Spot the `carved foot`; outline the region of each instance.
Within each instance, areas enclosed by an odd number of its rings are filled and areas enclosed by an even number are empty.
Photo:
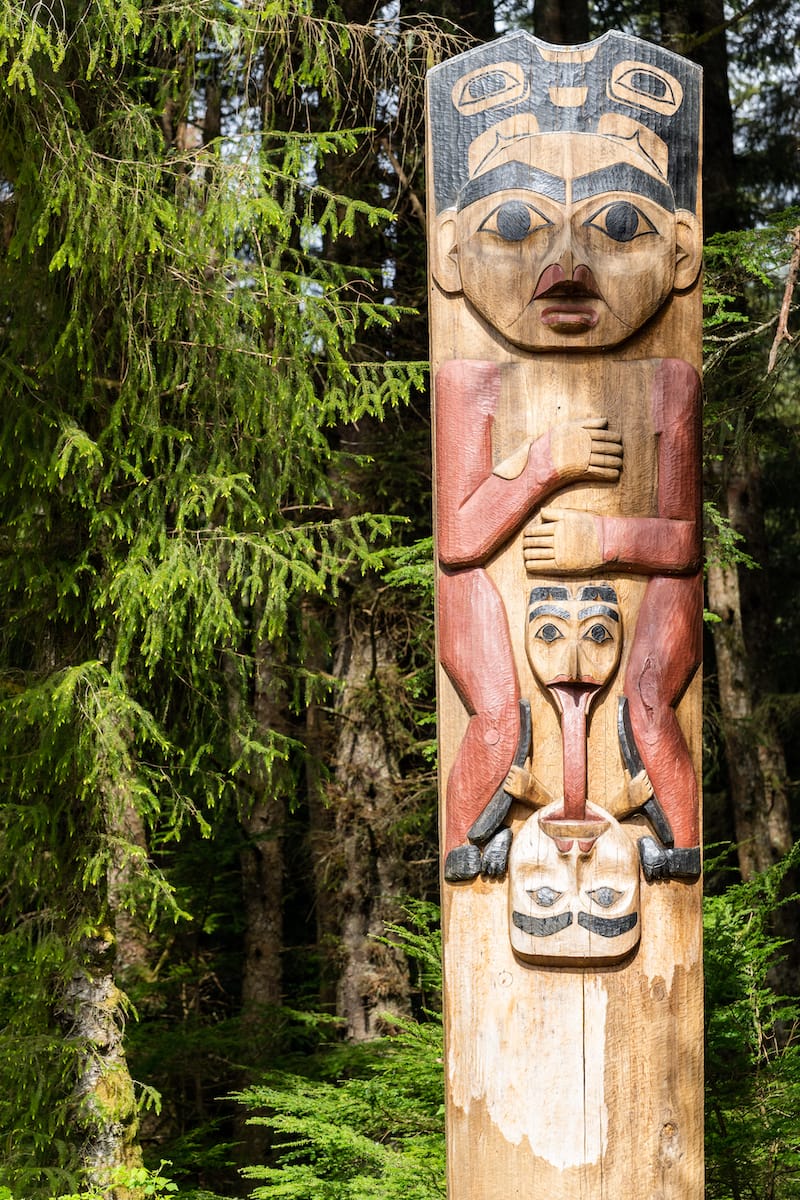
[[[701,872],[701,856],[700,847],[684,848],[664,847],[648,836],[639,839],[638,843],[640,859],[645,879],[649,882],[679,878],[697,878]]]
[[[484,877],[497,878],[505,874],[507,869],[509,853],[512,840],[512,830],[508,828],[503,828],[485,845],[482,856],[481,872]]]
[[[479,847],[470,844],[457,847],[450,851],[446,859],[444,869],[444,878],[449,882],[460,882],[474,880],[481,873],[481,851]]]

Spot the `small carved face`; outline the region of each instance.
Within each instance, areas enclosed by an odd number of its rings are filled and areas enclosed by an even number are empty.
[[[450,259],[460,278],[460,288],[476,310],[510,342],[529,350],[602,348],[617,345],[641,327],[662,305],[675,286],[689,286],[696,276],[699,263],[699,241],[693,215],[675,212],[672,192],[659,172],[638,147],[602,135],[574,134],[536,134],[512,140],[485,162],[460,195]]]
[[[557,683],[592,683],[599,689],[610,679],[618,664],[622,645],[621,621],[616,590],[607,584],[580,584],[571,589],[559,584],[534,587],[530,595],[527,617],[526,646],[529,661],[535,676],[545,686]]]
[[[597,806],[591,806],[593,813],[603,819],[603,832],[585,852],[577,840],[556,841],[543,830],[539,821],[561,806],[559,802],[530,817],[514,839],[509,862],[509,930],[512,947],[525,960],[556,965],[568,962],[614,962],[626,956],[640,940],[639,901],[639,861],[635,843],[616,820]]]

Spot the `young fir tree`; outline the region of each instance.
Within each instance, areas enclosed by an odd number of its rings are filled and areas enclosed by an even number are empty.
[[[376,31],[351,31],[298,4],[275,0],[253,7],[96,1],[89,5],[5,6],[0,15],[0,172],[2,176],[0,511],[2,646],[0,719],[4,904],[1,929],[0,1179],[34,1198],[82,1168],[87,1180],[111,1191],[109,1171],[137,1163],[137,1096],[124,1058],[125,1001],[115,979],[115,941],[122,938],[124,966],[152,972],[143,926],[160,911],[182,917],[162,849],[188,829],[209,832],[226,812],[238,813],[252,845],[269,838],[291,796],[294,730],[285,713],[322,686],[304,669],[303,602],[311,595],[335,604],[341,579],[381,565],[393,519],[364,512],[348,486],[347,458],[328,431],[403,403],[422,378],[421,367],[352,353],[355,343],[390,325],[397,313],[370,295],[363,270],[322,258],[315,247],[391,214],[315,184],[319,163],[356,145],[348,131],[299,132],[310,98],[337,94],[336,56],[397,53]],[[421,39],[403,46],[424,61],[430,47]]]

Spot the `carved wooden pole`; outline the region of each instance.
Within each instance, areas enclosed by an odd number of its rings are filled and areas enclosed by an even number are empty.
[[[701,580],[700,509],[699,70],[686,59],[613,32],[584,47],[558,48],[517,33],[448,61],[429,73],[428,153],[432,364],[434,373],[441,808],[450,1200],[700,1200],[702,1193],[702,993],[699,807]]]

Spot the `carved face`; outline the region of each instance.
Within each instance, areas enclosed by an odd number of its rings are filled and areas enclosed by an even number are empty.
[[[635,843],[614,818],[594,805],[591,810],[603,819],[604,830],[585,853],[577,840],[556,843],[540,826],[558,803],[529,818],[514,840],[509,860],[509,930],[512,947],[524,959],[542,963],[617,961],[630,953],[640,939],[639,900],[639,861]]]
[[[509,140],[485,160],[459,196],[458,213],[441,214],[439,236],[450,245],[433,270],[445,290],[461,290],[476,310],[508,340],[528,350],[581,350],[613,346],[630,336],[660,308],[674,287],[688,287],[698,274],[700,248],[696,222],[690,212],[675,212],[672,192],[653,163],[633,144],[596,134],[534,134]]]
[[[610,679],[618,664],[622,645],[621,621],[616,591],[608,584],[578,584],[571,589],[562,585],[551,584],[534,588],[530,596],[527,615],[526,648],[531,667],[537,679],[546,686],[556,683],[592,683],[599,689]]]

